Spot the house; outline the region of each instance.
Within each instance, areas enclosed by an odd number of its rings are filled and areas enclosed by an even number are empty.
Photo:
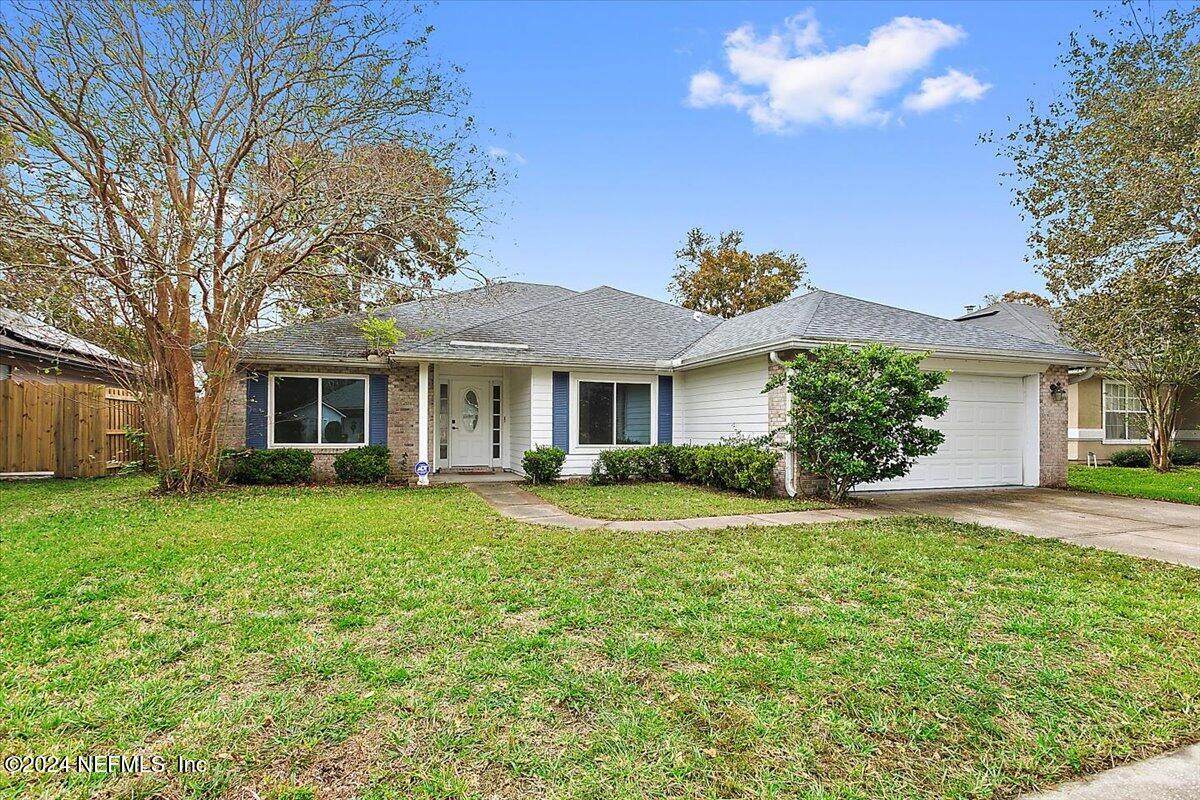
[[[1101,366],[1096,356],[1057,344],[816,290],[728,321],[606,286],[579,292],[556,286],[511,282],[376,310],[376,316],[392,317],[407,336],[387,354],[371,354],[358,328],[363,314],[285,326],[249,337],[223,419],[225,446],[261,448],[302,447],[314,451],[317,473],[328,475],[337,452],[367,443],[385,443],[394,453],[396,471],[411,474],[414,464],[425,461],[433,470],[520,470],[523,452],[537,445],[554,445],[568,452],[564,474],[587,475],[598,454],[608,448],[671,443],[712,443],[731,436],[759,437],[782,425],[787,405],[784,387],[764,395],[767,378],[799,350],[830,342],[885,342],[912,351],[929,352],[928,367],[954,371],[944,388],[951,400],[949,412],[935,423],[947,436],[937,454],[920,460],[908,476],[873,486],[886,489],[1061,484],[1065,483],[1067,410],[1051,387],[1067,384],[1069,370]],[[810,492],[818,486],[782,458],[775,484],[780,492]]]
[[[1127,383],[1105,374],[1102,368],[1076,368],[1068,377],[1068,423],[1067,436],[1069,461],[1086,462],[1090,454],[1103,463],[1115,451],[1148,444],[1144,408]],[[1019,303],[996,303],[957,318],[958,321],[1047,343],[1066,346],[1066,342],[1048,309]],[[1183,391],[1180,427],[1176,434],[1176,442],[1200,448],[1200,386],[1190,386]]]
[[[89,383],[118,386],[117,376],[126,369],[127,364],[104,348],[40,321],[29,315],[9,309],[0,308],[0,380],[8,379],[44,383]]]

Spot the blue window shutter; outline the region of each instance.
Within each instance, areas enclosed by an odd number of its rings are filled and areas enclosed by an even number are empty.
[[[662,444],[672,444],[673,413],[673,376],[659,376],[658,399],[658,434],[657,443]]]
[[[371,374],[368,381],[369,397],[369,434],[368,443],[372,445],[387,445],[387,423],[388,409],[387,374]]]
[[[552,444],[565,452],[569,452],[569,373],[556,371],[552,375]]]
[[[267,445],[268,378],[266,373],[248,372],[246,378],[246,447],[254,449],[265,449]]]

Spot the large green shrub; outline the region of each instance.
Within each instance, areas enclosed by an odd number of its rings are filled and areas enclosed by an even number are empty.
[[[907,473],[917,458],[933,454],[944,440],[942,432],[922,425],[922,421],[943,415],[949,400],[934,393],[949,373],[920,369],[926,354],[908,353],[880,344],[869,344],[857,350],[845,345],[826,345],[802,353],[787,365],[787,369],[771,377],[763,391],[786,385],[792,400],[784,429],[802,471],[825,477],[831,498],[840,502],[855,485],[900,477]]]
[[[382,445],[369,445],[340,452],[333,462],[333,469],[338,480],[346,483],[367,484],[384,482],[389,474],[390,462],[390,450]]]
[[[530,482],[537,484],[551,482],[559,478],[566,458],[566,452],[556,447],[540,445],[533,449],[525,451],[522,460],[522,468]]]
[[[604,484],[632,481],[659,481],[668,479],[764,495],[771,490],[773,471],[780,457],[778,452],[764,445],[751,443],[678,446],[662,444],[646,448],[622,448],[603,451],[594,462],[591,478],[593,483]]]
[[[275,450],[260,450],[226,451],[223,455],[223,462],[227,466],[229,480],[234,483],[255,485],[266,484],[294,484],[310,482],[312,478],[313,453],[305,449],[277,449]]]

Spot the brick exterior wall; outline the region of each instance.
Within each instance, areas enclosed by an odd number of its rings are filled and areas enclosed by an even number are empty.
[[[1040,470],[1039,485],[1045,487],[1065,488],[1067,481],[1068,449],[1067,437],[1068,423],[1068,405],[1065,394],[1059,401],[1051,397],[1050,386],[1058,382],[1065,390],[1068,384],[1067,366],[1056,365],[1048,368],[1040,377],[1039,398]]]
[[[386,369],[388,376],[388,419],[387,428],[388,446],[392,454],[392,478],[401,482],[414,482],[413,467],[418,460],[418,427],[417,423],[418,371],[416,365],[394,365]],[[230,384],[223,411],[219,439],[221,447],[244,448],[246,435],[246,369],[241,369]],[[313,473],[317,481],[332,481],[334,476],[332,465],[334,459],[343,449],[315,447],[311,449],[314,454]],[[256,365],[251,371],[263,372],[280,371],[320,374],[353,371],[358,369],[344,370],[290,364],[286,365]],[[386,371],[382,369],[371,369],[365,371],[375,373]]]
[[[779,386],[767,393],[768,413],[768,427],[772,432],[786,425],[788,412],[787,403],[787,394],[784,386]],[[826,483],[824,479],[808,473],[802,473],[798,469],[794,471],[795,490],[798,496],[815,496],[823,494],[826,489]],[[786,464],[788,459],[795,459],[793,454],[781,448],[782,457],[776,465],[773,476],[773,493],[778,496],[786,496]],[[768,356],[768,376],[773,377],[783,371],[782,367],[770,361]],[[795,353],[785,353],[780,356],[786,360],[793,358]]]

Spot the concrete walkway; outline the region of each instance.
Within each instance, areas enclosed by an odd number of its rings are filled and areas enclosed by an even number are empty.
[[[524,489],[520,482],[472,483],[468,487],[504,516],[529,523],[570,528],[652,532],[768,525],[806,524],[905,515],[932,515],[1004,529],[1041,538],[1054,538],[1066,542],[1200,568],[1200,507],[1167,502],[1090,494],[1062,490],[1017,488],[1005,489],[875,492],[855,495],[866,504],[855,508],[706,517],[651,521],[612,521],[576,516]]]
[[[630,521],[613,521],[576,516],[524,489],[520,484],[511,483],[472,483],[467,486],[502,515],[526,523],[581,529],[605,529],[621,531],[652,532],[754,526],[776,526],[877,518],[901,513],[881,508],[837,509],[704,517],[672,520]]]
[[[1080,780],[1060,785],[1052,790],[1022,796],[1022,800],[1194,800],[1200,797],[1200,743],[1145,760],[1104,771]]]
[[[856,496],[877,507],[897,513],[924,514],[946,517],[959,521],[991,526],[1041,538],[1053,538],[1070,543],[1200,568],[1200,507],[1178,503],[1049,489],[991,489],[860,493]]]

